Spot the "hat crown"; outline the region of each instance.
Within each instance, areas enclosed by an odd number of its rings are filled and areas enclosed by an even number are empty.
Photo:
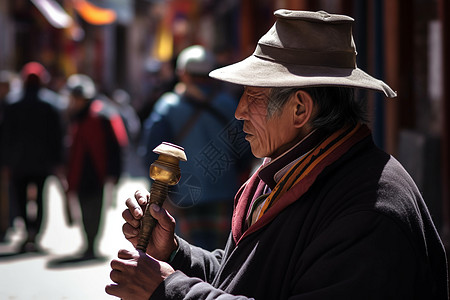
[[[323,11],[315,12],[278,10],[274,13],[277,18],[276,22],[268,32],[259,40],[255,53],[258,57],[292,64],[316,66],[348,68],[356,68],[356,49],[352,35],[352,25],[354,20],[348,16],[329,14]]]
[[[276,21],[274,25],[259,41],[253,54],[242,61],[212,71],[209,75],[214,78],[229,82],[246,86],[271,87],[304,87],[337,86],[369,89],[383,92],[387,97],[395,97],[396,93],[384,82],[373,77],[356,66],[356,49],[352,34],[352,26],[355,20],[348,16],[328,13],[324,11],[313,12],[309,11],[294,11],[283,9],[275,11]]]
[[[299,11],[284,9],[279,9],[274,12],[274,15],[279,19],[285,18],[286,19],[297,19],[322,22],[338,23],[341,22],[354,22],[353,18],[345,15],[335,14],[331,14],[323,10],[315,12],[309,11]]]

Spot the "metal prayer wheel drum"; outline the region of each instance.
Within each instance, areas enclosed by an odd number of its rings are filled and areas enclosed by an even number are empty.
[[[154,228],[157,224],[157,220],[153,218],[149,210],[149,207],[152,203],[161,206],[167,197],[169,185],[175,185],[179,182],[181,175],[179,165],[179,161],[186,161],[187,159],[183,147],[164,142],[157,147],[153,151],[159,155],[158,159],[150,166],[149,175],[154,181],[151,186],[150,193],[150,199],[145,209],[143,218],[141,220],[141,229],[137,247],[136,248],[145,252],[151,235]]]
[[[175,185],[179,182],[181,175],[179,165],[179,161],[186,161],[187,159],[183,148],[179,146],[164,142],[157,147],[153,151],[159,155],[158,159],[150,166],[149,174],[150,178],[156,181],[160,181],[165,183],[168,185]]]

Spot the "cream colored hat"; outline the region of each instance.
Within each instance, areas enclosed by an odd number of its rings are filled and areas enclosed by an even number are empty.
[[[396,93],[384,82],[373,77],[358,68],[356,64],[356,49],[352,34],[353,18],[343,15],[332,14],[322,11],[315,12],[280,9],[273,14],[278,18],[273,26],[258,42],[255,52],[249,57],[237,63],[214,70],[209,75],[214,78],[239,85],[265,87],[300,87],[323,86],[343,86],[369,89],[383,92],[388,97],[396,97]]]

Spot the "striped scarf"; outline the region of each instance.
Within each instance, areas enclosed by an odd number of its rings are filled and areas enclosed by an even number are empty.
[[[316,178],[324,168],[334,162],[346,152],[352,146],[369,134],[369,129],[364,125],[358,124],[354,127],[346,127],[339,130],[328,137],[302,157],[281,179],[272,191],[268,194],[262,195],[257,198],[252,205],[250,212],[247,216],[247,225],[250,226],[255,223],[287,192],[294,186],[301,183],[307,176]],[[313,181],[308,180],[308,184],[311,185]]]

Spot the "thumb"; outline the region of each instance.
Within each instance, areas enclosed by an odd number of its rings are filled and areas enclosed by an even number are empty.
[[[166,210],[159,206],[155,204],[151,204],[150,206],[150,210],[151,214],[158,222],[163,228],[169,231],[173,230],[174,226],[175,226],[175,222],[172,216],[170,216]]]

